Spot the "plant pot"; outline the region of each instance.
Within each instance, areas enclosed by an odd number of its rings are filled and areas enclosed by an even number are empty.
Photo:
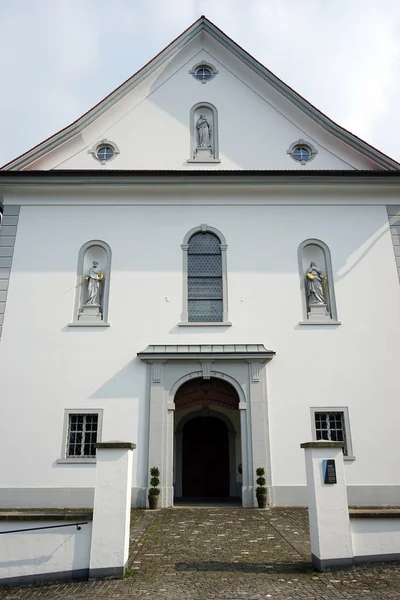
[[[148,495],[149,507],[151,509],[156,509],[158,508],[159,496],[160,495]]]
[[[258,508],[262,509],[267,507],[267,494],[258,494],[256,496],[258,504]]]

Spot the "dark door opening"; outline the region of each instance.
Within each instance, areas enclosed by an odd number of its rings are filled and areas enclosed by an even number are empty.
[[[183,429],[182,446],[182,487],[183,497],[202,498],[218,498],[229,497],[230,482],[229,465],[229,440],[227,427],[223,421],[214,417],[195,417],[187,422]]]

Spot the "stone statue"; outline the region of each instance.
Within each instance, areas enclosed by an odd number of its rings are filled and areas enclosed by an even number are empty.
[[[211,148],[211,127],[205,115],[202,113],[197,121],[196,126],[198,133],[198,148]]]
[[[100,287],[100,283],[104,277],[103,273],[99,272],[98,267],[98,262],[93,260],[93,265],[85,276],[85,281],[88,285],[88,299],[85,304],[88,305],[99,305]]]
[[[306,272],[306,282],[307,302],[309,307],[316,304],[325,304],[325,288],[327,279],[325,274],[324,276],[321,270],[317,267],[315,262],[311,262],[309,267]]]

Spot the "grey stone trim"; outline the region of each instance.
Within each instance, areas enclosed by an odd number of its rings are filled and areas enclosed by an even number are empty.
[[[179,322],[177,326],[181,327],[228,327],[232,326],[232,322],[227,321],[229,322]]]
[[[96,465],[97,461],[95,458],[91,459],[87,458],[66,458],[62,459],[58,459],[56,460],[56,464],[83,464],[88,465],[92,464]]]
[[[355,460],[352,443],[350,423],[348,407],[342,406],[335,407],[333,406],[325,406],[317,407],[310,407],[311,419],[311,430],[313,442],[309,443],[320,443],[324,444],[328,443],[333,444],[340,444],[340,447],[345,447],[348,453],[342,457],[345,460]],[[339,412],[343,413],[344,423],[345,443],[339,442],[330,442],[322,440],[316,440],[315,415],[316,412]]]
[[[311,143],[302,139],[300,139],[290,145],[286,152],[294,161],[301,164],[301,165],[305,165],[313,160],[318,151]],[[303,147],[307,148],[310,152],[310,157],[307,161],[305,160],[299,161],[294,158],[293,154],[294,150],[299,147]]]
[[[68,327],[90,327],[105,328],[110,327],[110,323],[102,323],[104,322],[93,323],[85,322],[87,323],[82,323],[78,321],[79,322],[73,322],[68,324]]]
[[[307,442],[300,444],[300,447],[303,448],[341,448],[345,447],[343,442],[329,441],[319,440],[317,441]]]
[[[111,441],[107,442],[100,442],[95,444],[96,449],[128,449],[132,450],[136,449],[136,444],[131,442],[114,441]]]
[[[104,578],[118,579],[123,578],[126,568],[126,564],[125,566],[113,567],[97,568],[89,570],[89,580],[98,579],[106,579]]]
[[[49,512],[43,511],[4,511],[0,510],[0,521],[71,521],[92,520],[93,516],[93,511],[88,511],[84,512],[80,511],[65,511],[67,510]]]
[[[223,360],[239,360],[260,359],[266,361],[272,359],[275,355],[274,351],[266,349],[263,344],[217,344],[205,345],[150,345],[144,350],[136,355],[141,359],[150,362],[156,359],[166,360],[170,359],[179,360],[198,360],[202,361],[209,358]]]
[[[389,554],[368,555],[358,556],[354,556],[354,561],[355,565],[368,564],[376,563],[399,562],[400,560],[400,553],[391,553]]]
[[[399,259],[400,253],[400,205],[388,205],[386,206],[392,241],[394,254],[399,282],[400,280],[400,263]]]
[[[299,322],[299,325],[312,326],[318,325],[321,326],[321,325],[326,326],[337,326],[341,325],[341,321],[331,320],[320,320],[322,321],[314,320],[306,320],[308,321],[303,321]]]
[[[303,320],[299,323],[302,325],[324,325],[328,324],[335,325],[339,325],[342,323],[338,320],[334,285],[334,281],[331,254],[328,246],[320,239],[310,238],[303,241],[298,248],[298,262],[300,281],[301,298],[302,302]],[[322,251],[324,256],[327,280],[327,301],[329,314],[326,319],[316,321],[308,319],[308,313],[305,283],[305,273],[303,265],[303,251],[308,246],[318,246]]]
[[[84,510],[93,508],[94,502],[94,487],[63,487],[40,487],[0,488],[0,509],[7,509],[11,510],[20,509],[79,509]],[[131,506],[139,508],[146,506],[146,487],[132,487],[132,495]]]
[[[64,413],[64,417],[62,437],[61,452],[60,459],[56,461],[58,464],[69,463],[76,463],[77,459],[76,457],[67,457],[67,442],[69,419],[70,415],[85,414],[98,414],[98,420],[97,441],[100,442],[102,433],[103,409],[80,408],[78,409],[65,409]],[[95,458],[82,458],[77,460],[81,464],[83,463],[92,464],[96,462]]]
[[[349,506],[366,507],[383,507],[387,506],[391,507],[396,506],[400,506],[400,485],[346,485],[347,491]],[[270,497],[274,499],[272,503],[275,506],[308,506],[308,500],[307,485],[277,485],[271,487]]]
[[[95,144],[88,152],[88,153],[92,155],[94,159],[104,165],[114,160],[119,153],[120,155],[120,151],[116,144],[107,139],[103,139]],[[110,146],[113,150],[114,153],[112,157],[106,160],[102,160],[97,157],[97,153],[98,149],[103,146]]]
[[[349,517],[355,519],[359,518],[364,519],[400,519],[400,509],[385,509],[349,509]]]
[[[207,61],[201,61],[193,66],[190,70],[189,72],[196,80],[197,81],[204,84],[213,79],[219,72],[212,64]],[[200,80],[196,78],[195,74],[197,69],[201,68],[199,67],[205,67],[211,70],[212,73],[212,77],[207,80]]]
[[[324,559],[322,560],[318,557],[312,554],[312,563],[315,568],[320,571],[323,571],[327,569],[332,569],[344,567],[354,566],[354,558],[340,558]]]
[[[48,573],[44,573],[32,575],[27,575],[2,579],[0,579],[0,588],[4,588],[20,586],[37,585],[41,585],[49,583],[80,581],[87,581],[89,577],[89,568],[85,569],[80,569],[69,571],[63,571]]]
[[[16,240],[17,228],[20,210],[20,206],[14,205],[5,205],[3,209],[3,218],[0,227],[0,338],[1,338],[4,320],[5,311],[11,273],[12,262]]]

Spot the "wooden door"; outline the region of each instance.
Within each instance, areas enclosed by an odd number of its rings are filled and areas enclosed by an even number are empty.
[[[196,417],[187,422],[183,429],[182,448],[182,485],[184,497],[229,497],[229,440],[227,427],[224,422],[217,418],[211,417]]]

